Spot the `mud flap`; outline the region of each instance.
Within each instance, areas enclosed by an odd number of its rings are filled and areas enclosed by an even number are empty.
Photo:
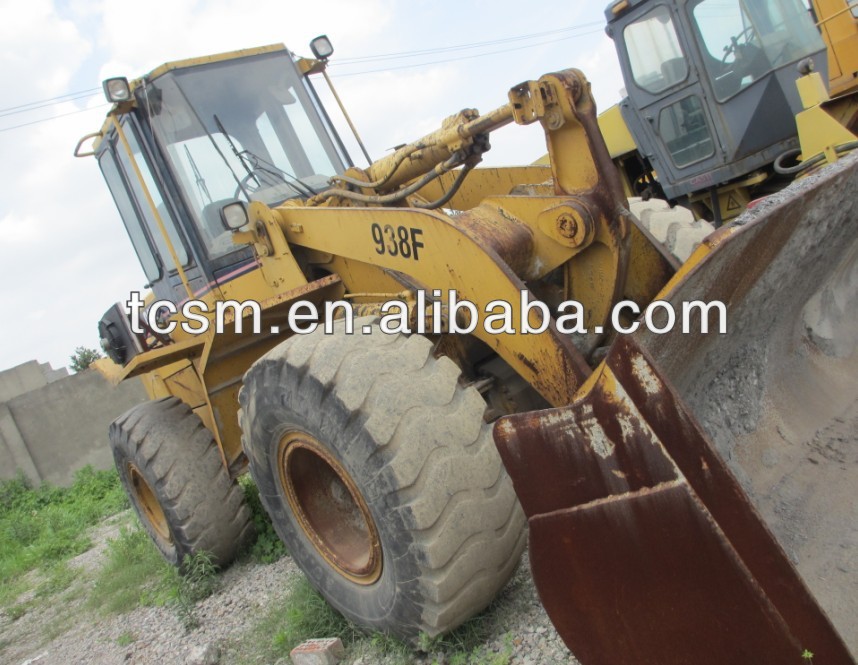
[[[844,290],[831,282],[833,272],[845,285],[846,309],[854,312],[855,288],[842,274],[854,275],[857,168],[853,159],[765,204],[742,223],[724,230],[708,241],[708,255],[672,283],[661,297],[681,310],[681,302],[721,300],[728,308],[728,334],[655,335],[644,332],[618,338],[580,397],[569,407],[502,418],[495,427],[495,440],[529,520],[531,565],[540,597],[562,638],[583,665],[630,663],[716,665],[801,663],[803,650],[812,651],[814,664],[837,665],[856,661],[749,494],[754,486],[732,455],[743,436],[766,437],[773,413],[787,414],[809,397],[794,388],[818,357],[839,352],[842,362],[855,357],[855,326],[840,326],[846,338],[819,346],[811,323],[822,300],[836,301],[843,311]],[[851,625],[856,609],[847,607],[838,626]],[[733,394],[720,389],[728,366]],[[825,336],[838,326],[827,318]],[[854,471],[843,465],[842,479]],[[854,381],[846,391],[856,397]],[[838,491],[855,493],[847,484]],[[747,361],[748,348],[758,354]]]

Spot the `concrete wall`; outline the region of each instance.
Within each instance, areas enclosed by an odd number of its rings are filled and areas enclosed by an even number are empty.
[[[75,471],[88,464],[100,469],[112,468],[113,462],[107,436],[108,427],[113,420],[133,406],[147,399],[141,383],[134,378],[115,387],[110,386],[96,370],[89,370],[49,382],[39,363],[31,362],[13,369],[26,368],[4,382],[2,377],[10,371],[0,373],[0,383],[9,393],[14,385],[38,383],[33,364],[42,376],[41,386],[5,400],[0,399],[0,479],[13,478],[19,468],[35,485],[45,481],[58,485],[70,485]]]
[[[68,372],[65,367],[55,370],[51,367],[50,363],[39,363],[34,360],[0,372],[0,402],[5,402],[13,398],[44,386],[56,380],[68,376]]]

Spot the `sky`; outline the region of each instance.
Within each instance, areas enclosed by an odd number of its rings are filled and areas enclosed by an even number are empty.
[[[264,0],[151,0],[145,4],[116,0],[0,0],[0,339],[0,371],[32,359],[66,367],[76,346],[98,348],[97,322],[109,307],[146,282],[94,158],[76,159],[72,154],[79,137],[100,130],[108,107],[100,91],[101,80],[114,76],[135,78],[168,61],[281,42],[298,54],[311,56],[308,45],[312,37],[327,33],[335,48],[329,72],[372,157],[377,159],[399,144],[410,142],[440,126],[441,120],[465,107],[487,112],[505,103],[508,89],[519,82],[571,66],[585,71],[601,110],[617,102],[623,85],[612,41],[604,33],[604,2],[545,0],[529,3],[500,0],[328,0],[316,3]],[[494,133],[484,165],[510,165],[531,162],[546,152],[540,128],[511,126]],[[338,110],[329,104],[328,110],[344,139],[350,133]],[[354,143],[346,141],[355,164],[365,165]]]

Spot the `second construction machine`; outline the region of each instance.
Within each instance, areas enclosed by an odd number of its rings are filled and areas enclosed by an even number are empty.
[[[851,157],[808,178],[707,238],[682,267],[633,217],[601,133],[587,79],[576,69],[552,73],[511,88],[507,103],[484,116],[469,108],[447,119],[440,129],[363,168],[353,167],[308,78],[324,70],[331,44],[324,37],[314,42],[315,59],[297,58],[280,45],[168,64],[137,80],[111,79],[104,86],[114,105],[87,154],[96,156],[150,283],[143,304],[117,304],[98,324],[109,359],[99,368],[116,380],[141,379],[152,400],[119,417],[109,431],[117,468],[142,523],[164,555],[175,563],[202,549],[227,564],[251,538],[251,526],[237,477],[249,469],[278,534],[311,582],[333,606],[358,625],[409,638],[446,632],[487,606],[515,569],[529,532],[531,563],[541,599],[570,649],[584,663],[799,663],[804,648],[824,664],[852,664],[855,647],[855,442],[849,438],[855,400],[856,164]],[[538,123],[545,129],[550,165],[477,169],[493,130],[505,125]]]

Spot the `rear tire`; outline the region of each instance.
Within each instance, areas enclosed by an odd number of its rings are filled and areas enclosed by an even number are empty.
[[[109,438],[120,479],[144,528],[168,562],[178,567],[187,556],[204,551],[210,554],[214,563],[220,566],[228,564],[252,541],[254,530],[242,489],[230,479],[223,465],[216,442],[197,416],[181,400],[171,397],[137,405],[111,424]]]
[[[434,358],[431,342],[425,338],[383,335],[375,325],[370,335],[359,333],[372,319],[357,319],[354,334],[293,336],[256,362],[246,375],[240,397],[243,444],[263,502],[281,539],[310,582],[336,609],[360,626],[412,639],[423,633],[432,636],[451,630],[487,606],[513,573],[525,543],[525,518],[494,445],[490,426],[482,421],[486,406],[477,390],[459,385],[460,370],[448,357]]]

